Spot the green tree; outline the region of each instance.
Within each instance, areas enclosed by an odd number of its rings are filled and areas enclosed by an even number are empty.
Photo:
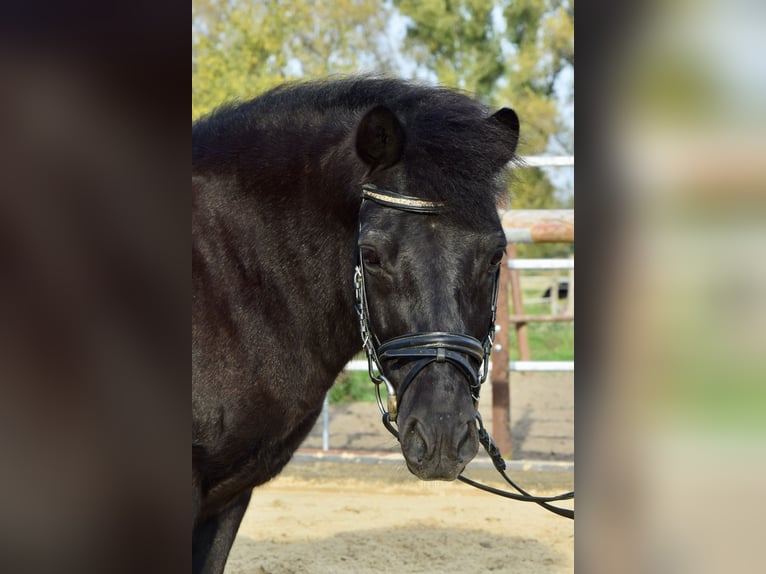
[[[320,77],[363,70],[391,71],[392,63],[381,41],[383,31],[390,14],[383,6],[364,0],[337,0],[333,2],[312,2],[308,0],[261,0],[253,3],[243,0],[192,0],[192,118],[198,117],[224,102],[235,98],[248,99],[278,84],[303,77]]]

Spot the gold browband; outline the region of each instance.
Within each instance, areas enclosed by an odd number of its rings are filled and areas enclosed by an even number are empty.
[[[440,211],[447,206],[446,202],[438,201],[430,201],[385,190],[379,188],[370,184],[365,184],[362,189],[362,194],[364,198],[372,200],[385,206],[411,211],[428,213]]]

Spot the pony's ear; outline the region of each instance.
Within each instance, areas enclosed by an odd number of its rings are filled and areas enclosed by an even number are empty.
[[[398,162],[401,157],[404,145],[404,131],[399,121],[393,112],[385,106],[377,106],[366,113],[359,123],[356,134],[356,151],[361,160],[370,167],[370,173],[376,169],[383,169],[391,166]]]
[[[515,152],[519,140],[520,126],[519,119],[515,111],[510,108],[502,108],[489,117],[489,121],[495,121],[500,124],[507,133],[507,139],[509,150],[509,155],[508,160],[509,162]]]

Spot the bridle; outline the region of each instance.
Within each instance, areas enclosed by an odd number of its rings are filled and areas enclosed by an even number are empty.
[[[369,376],[375,384],[376,398],[384,426],[399,440],[399,433],[393,425],[397,423],[398,407],[406,391],[425,368],[433,363],[449,363],[458,369],[466,382],[473,401],[478,428],[479,440],[491,458],[495,467],[509,484],[521,494],[504,491],[475,482],[461,474],[458,479],[477,488],[512,499],[536,503],[557,514],[574,519],[574,511],[553,506],[549,502],[574,498],[574,491],[551,497],[534,497],[516,485],[505,473],[506,463],[483,424],[478,408],[480,390],[488,375],[489,358],[496,330],[495,325],[500,270],[499,265],[494,274],[491,301],[491,317],[487,331],[482,341],[466,334],[440,331],[410,333],[395,337],[381,343],[372,329],[366,290],[364,260],[359,243],[361,224],[360,217],[356,241],[356,262],[354,278],[355,305],[364,349],[367,357]],[[441,214],[449,209],[445,202],[428,200],[401,194],[365,183],[362,187],[362,205],[369,200],[385,207],[418,214]],[[385,374],[384,363],[391,360],[415,362],[397,390]],[[381,384],[386,387],[386,405],[381,396]]]
[[[368,303],[365,285],[364,261],[358,242],[361,226],[361,221],[357,234],[357,259],[354,282],[356,305],[363,345],[367,356],[369,374],[376,387],[376,398],[387,427],[396,422],[398,413],[398,406],[405,392],[423,369],[432,363],[448,362],[458,368],[467,382],[475,406],[478,405],[480,389],[488,374],[488,361],[494,339],[496,307],[499,277],[499,267],[494,276],[490,323],[483,342],[469,335],[441,331],[408,333],[381,343],[371,329]],[[433,214],[445,211],[447,207],[445,203],[425,200],[392,192],[367,183],[362,189],[362,201],[370,200],[386,207],[421,214]],[[384,373],[382,363],[389,360],[403,360],[416,361],[397,391]],[[385,384],[387,395],[387,406],[384,407],[380,392],[380,384]]]

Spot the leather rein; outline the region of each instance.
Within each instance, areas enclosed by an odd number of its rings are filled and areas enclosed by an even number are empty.
[[[367,357],[369,376],[375,384],[376,398],[385,428],[399,441],[399,433],[394,427],[403,395],[423,369],[435,362],[448,362],[459,370],[466,381],[474,403],[479,440],[499,473],[519,494],[494,488],[477,482],[462,475],[457,476],[458,480],[485,491],[515,500],[536,503],[557,515],[574,519],[574,510],[552,506],[550,502],[573,499],[574,491],[548,497],[533,496],[514,483],[506,474],[506,463],[484,425],[478,410],[480,390],[488,375],[489,358],[494,339],[500,268],[495,272],[491,300],[491,318],[487,333],[482,341],[465,334],[435,331],[404,334],[381,343],[372,331],[365,282],[364,260],[358,243],[361,232],[361,219],[357,231],[356,262],[354,280],[355,300],[363,346]],[[384,207],[420,214],[439,214],[449,209],[445,202],[425,200],[380,188],[372,184],[364,184],[362,188],[362,204],[368,200]],[[396,359],[415,362],[397,390],[385,375],[383,361]],[[386,387],[386,405],[381,396],[381,384]]]

